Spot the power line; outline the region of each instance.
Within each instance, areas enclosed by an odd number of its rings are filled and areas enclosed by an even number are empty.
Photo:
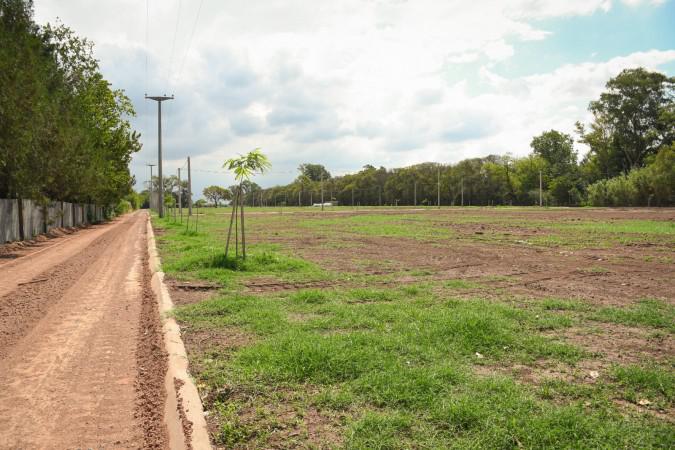
[[[202,7],[204,0],[201,0],[198,9],[195,19],[190,37],[182,60],[176,81],[180,79],[186,59],[190,49],[191,45],[196,29]]]
[[[202,169],[192,168],[193,171],[203,172],[207,173],[226,174],[233,174],[231,173],[233,172]],[[283,172],[266,172],[263,174],[294,174],[298,172],[296,171],[287,171]]]
[[[148,62],[149,40],[149,0],[146,0],[146,11],[145,34],[145,92],[149,91],[148,90]],[[147,113],[147,107],[146,110]],[[146,103],[147,106],[147,102]]]
[[[149,43],[149,0],[146,0],[146,10],[145,33],[145,92],[148,92],[148,65]],[[148,122],[149,118],[148,109],[148,103],[144,102],[145,115],[144,124],[144,134],[148,132]]]
[[[175,28],[172,46],[169,61],[167,77],[167,82],[171,82],[171,74],[173,66],[173,60],[174,54],[177,35],[179,27],[180,18],[180,14],[182,1],[179,0]]]

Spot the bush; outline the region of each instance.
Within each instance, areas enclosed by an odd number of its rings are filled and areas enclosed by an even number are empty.
[[[592,206],[650,206],[654,204],[658,206],[666,206],[675,204],[675,143],[667,147],[663,147],[652,159],[651,163],[646,167],[632,170],[626,175],[621,175],[610,179],[600,180],[587,187],[587,203]]]
[[[115,214],[117,215],[121,215],[131,211],[133,206],[131,204],[128,200],[124,200],[124,199],[119,201],[115,208]]]
[[[651,190],[653,194],[656,205],[660,206],[675,205],[675,142],[667,147],[663,147],[656,155],[653,162],[649,167],[649,178],[651,185]]]
[[[632,199],[635,198],[635,190],[630,181],[629,176],[623,175],[607,180],[607,192],[611,206],[628,206],[633,205]]]
[[[601,180],[588,186],[587,191],[588,200],[588,204],[592,206],[611,206],[611,203],[608,191],[608,180]]]

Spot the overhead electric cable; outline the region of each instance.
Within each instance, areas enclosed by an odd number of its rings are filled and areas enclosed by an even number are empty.
[[[146,0],[146,10],[145,33],[145,93],[147,96],[148,88],[148,64],[149,42],[149,0]],[[144,108],[145,112],[144,115],[144,119],[143,130],[144,134],[148,132],[148,122],[149,118],[148,109],[148,102],[144,102]]]
[[[202,7],[205,0],[201,0],[198,9],[195,19],[190,37],[180,66],[177,78],[176,77],[176,82],[179,80],[183,70],[187,56],[189,52],[191,45],[196,29]]]
[[[175,28],[172,46],[169,60],[167,80],[170,85],[171,79],[171,74],[173,66],[173,60],[177,35],[179,27],[181,7],[182,2],[183,1],[179,0]]]

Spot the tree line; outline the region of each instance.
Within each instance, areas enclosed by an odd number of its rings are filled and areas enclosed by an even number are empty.
[[[134,112],[130,99],[120,90],[113,89],[100,73],[99,62],[94,58],[92,44],[63,25],[38,25],[33,18],[33,2],[25,0],[0,0],[0,198],[32,199],[44,202],[56,200],[80,203],[94,203],[107,206],[116,205],[124,197],[132,198],[133,179],[129,171],[129,164],[133,153],[140,150],[139,135],[131,129],[128,119]]]
[[[246,206],[268,205],[308,206],[323,201],[345,205],[437,205],[525,205],[576,206],[675,206],[675,78],[640,68],[625,70],[607,82],[605,91],[588,105],[593,118],[590,124],[576,123],[576,137],[556,130],[544,131],[530,141],[530,154],[519,159],[507,154],[467,159],[454,164],[424,163],[406,167],[389,169],[366,164],[359,172],[335,177],[321,164],[304,163],[299,166],[297,179],[286,185],[263,188],[248,179],[240,185]],[[203,190],[204,197],[214,206],[231,199],[237,187],[209,186]],[[176,177],[167,177],[164,181],[166,201],[173,204],[177,201],[178,181]],[[575,147],[575,141],[587,145],[588,151],[581,159]],[[158,189],[160,183],[155,178],[152,189]]]
[[[540,200],[540,185],[543,204],[555,206],[670,206],[675,205],[675,78],[640,68],[625,70],[607,82],[605,91],[588,106],[594,120],[588,125],[577,123],[577,141],[587,145],[589,150],[580,161],[573,136],[554,130],[546,131],[532,139],[530,155],[517,159],[507,154],[468,159],[454,164],[423,163],[408,167],[389,169],[367,165],[357,173],[333,177],[321,164],[301,164],[297,178],[291,184],[263,189],[255,183],[245,186],[247,204],[265,204],[308,205],[320,201],[322,188],[324,200],[346,205],[435,205],[439,202],[444,205],[537,205]]]

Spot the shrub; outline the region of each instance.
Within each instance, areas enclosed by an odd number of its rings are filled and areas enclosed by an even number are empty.
[[[121,215],[126,213],[132,210],[132,206],[130,202],[124,199],[119,201],[115,208],[115,214],[117,215]]]

